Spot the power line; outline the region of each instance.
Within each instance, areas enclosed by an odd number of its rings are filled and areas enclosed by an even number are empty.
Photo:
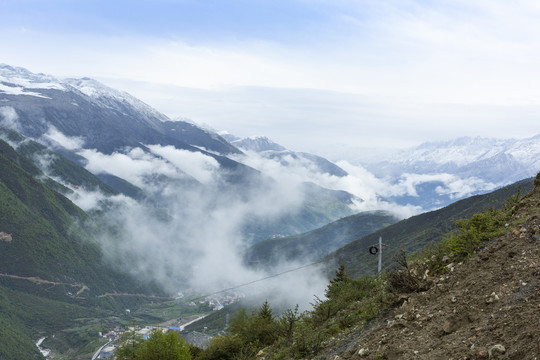
[[[275,274],[262,278],[245,283],[238,285],[225,289],[209,294],[191,299],[190,301],[194,301],[215,295],[225,292],[233,290],[246,286],[273,278],[292,272],[296,271],[324,262],[324,260],[319,260],[319,261],[308,264],[295,268],[284,271],[280,273]]]

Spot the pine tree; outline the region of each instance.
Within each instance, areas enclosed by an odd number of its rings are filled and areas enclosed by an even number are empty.
[[[334,278],[335,279],[330,280],[330,283],[333,284],[344,281],[349,279],[349,278],[345,271],[345,266],[342,262],[339,267]]]
[[[346,273],[344,264],[342,263],[336,272],[334,279],[331,279],[325,293],[326,297],[330,299],[330,298],[334,297],[337,292],[339,292],[339,288],[344,284],[351,280],[351,279]]]
[[[273,318],[273,314],[272,310],[269,305],[268,300],[266,300],[259,309],[258,314],[259,319],[268,320],[272,320]]]

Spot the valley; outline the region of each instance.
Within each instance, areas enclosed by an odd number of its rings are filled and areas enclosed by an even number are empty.
[[[384,240],[383,271],[389,273],[399,252],[416,253],[445,241],[459,222],[492,209],[508,211],[508,204],[533,191],[540,155],[539,135],[518,141],[464,138],[442,143],[427,143],[378,162],[361,164],[290,150],[263,136],[245,138],[204,128],[186,120],[175,121],[132,96],[88,78],[62,79],[3,64],[0,68],[0,326],[0,357],[6,360],[43,359],[45,348],[49,359],[89,359],[101,356],[97,349],[107,352],[125,329],[163,328],[199,334],[192,341],[230,332],[229,324],[241,315],[250,327],[258,311],[269,314],[260,304],[271,304],[281,332],[286,332],[285,322],[304,318],[307,331],[310,311],[327,306],[329,281],[342,263],[354,284],[386,290],[381,282],[362,279],[375,273],[377,259],[367,251],[381,236]],[[359,318],[370,319],[386,308],[375,305]],[[229,288],[228,295],[201,296],[218,293]],[[314,340],[302,332],[307,345]]]

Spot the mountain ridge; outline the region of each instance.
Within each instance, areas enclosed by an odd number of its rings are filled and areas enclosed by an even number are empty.
[[[259,242],[249,248],[244,256],[245,261],[252,266],[259,267],[272,267],[282,261],[293,262],[305,262],[314,261],[327,254],[340,248],[354,240],[398,221],[394,215],[384,211],[374,211],[370,212],[363,212],[345,217],[322,227],[309,232],[287,237],[280,237]]]
[[[93,170],[95,175],[116,191],[138,199],[155,199],[166,201],[158,190],[173,182],[179,183],[178,178],[189,183],[184,191],[190,191],[196,188],[201,192],[215,191],[222,193],[235,191],[245,197],[245,189],[276,187],[266,175],[237,159],[243,153],[216,133],[206,130],[186,121],[173,121],[126,93],[112,89],[89,78],[60,80],[50,76],[35,74],[25,69],[2,66],[0,70],[0,81],[4,86],[21,87],[21,91],[15,93],[0,89],[0,97],[3,101],[2,112],[4,124],[26,136],[38,141],[83,167],[88,167],[86,156],[103,159],[116,156],[128,155],[134,163],[154,158],[170,167],[175,167],[173,175],[168,168],[168,175],[150,173],[145,179],[135,183],[118,172],[112,173],[99,169]],[[292,234],[312,229],[352,213],[349,202],[342,199],[341,192],[319,188],[318,192],[325,193],[317,197],[327,202],[318,207],[312,202],[301,209],[302,213],[290,220],[283,234]],[[273,224],[271,219],[258,239],[277,233],[278,224],[275,216]],[[314,196],[313,186],[300,185],[308,200]],[[210,182],[215,188],[209,189],[191,173],[192,169],[202,176],[202,181]],[[258,227],[249,223],[247,232],[251,233]]]
[[[406,219],[353,241],[343,247],[328,255],[323,259],[330,269],[336,269],[340,264],[344,264],[352,276],[358,276],[372,273],[376,267],[377,260],[368,251],[369,246],[378,244],[379,237],[383,238],[386,249],[383,253],[383,264],[389,264],[391,259],[401,250],[412,252],[416,251],[430,243],[436,243],[442,239],[442,235],[451,231],[455,228],[454,221],[471,216],[475,213],[484,211],[494,206],[500,207],[510,197],[518,193],[524,194],[529,192],[534,188],[533,179],[529,178],[501,188],[487,194],[473,196],[458,201],[441,209],[426,212]]]
[[[4,86],[0,91],[10,102],[9,106],[15,110],[18,117],[19,132],[26,136],[38,138],[52,126],[67,136],[81,136],[87,147],[94,147],[107,153],[111,153],[126,146],[137,147],[141,143],[155,143],[171,145],[193,151],[198,151],[183,140],[182,131],[171,130],[171,124],[182,123],[184,128],[193,128],[193,124],[185,122],[174,122],[164,115],[127,93],[113,89],[89,78],[60,80],[50,76],[35,74],[25,69],[2,65],[0,69],[0,81]],[[200,145],[220,153],[239,153],[239,151],[217,135],[210,136],[208,132],[196,128],[199,132],[199,137],[204,140]],[[9,88],[33,89],[33,92],[8,92]],[[95,131],[107,125],[110,129],[107,134],[99,134]],[[34,121],[35,117],[45,119],[47,123]],[[98,105],[101,110],[92,110],[92,105]],[[93,116],[83,116],[84,112],[90,112]]]

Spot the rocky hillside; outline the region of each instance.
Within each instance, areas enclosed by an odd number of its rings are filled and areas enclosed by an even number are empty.
[[[540,316],[537,312],[540,302],[537,289],[540,258],[540,174],[532,181],[534,188],[524,197],[518,193],[509,197],[500,208],[492,207],[456,221],[454,229],[439,240],[408,256],[403,250],[394,255],[394,267],[376,275],[355,276],[347,271],[347,264],[341,264],[326,289],[324,298],[315,297],[312,310],[301,313],[296,309],[289,309],[274,317],[267,300],[261,307],[250,314],[245,310],[233,316],[225,334],[212,340],[207,349],[197,354],[195,359],[213,360],[230,359],[333,359],[532,359],[539,354],[540,346],[535,341],[535,333]]]
[[[400,294],[400,304],[376,319],[368,330],[359,329],[333,339],[324,352],[317,358],[334,360],[343,359],[536,359],[540,354],[540,343],[536,340],[540,318],[540,295],[538,288],[540,265],[540,174],[535,181],[535,189],[514,208],[512,216],[508,230],[504,235],[490,240],[467,261],[455,263],[449,258],[445,258],[447,273],[436,277],[425,277],[429,286],[427,290]]]

